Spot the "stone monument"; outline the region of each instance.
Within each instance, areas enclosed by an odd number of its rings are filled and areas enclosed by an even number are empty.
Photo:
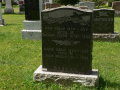
[[[15,13],[14,12],[14,8],[13,10],[11,0],[5,0],[6,4],[5,8],[4,13],[9,14]]]
[[[25,39],[36,40],[40,40],[41,38],[41,16],[42,4],[42,0],[24,0],[25,2],[25,19],[23,23],[24,23],[24,29],[22,31],[22,38]]]
[[[94,23],[93,26],[94,24],[93,28],[93,32],[96,33],[114,33],[114,10],[112,9],[95,9],[93,13],[94,13],[93,18]]]
[[[2,4],[1,5],[2,1],[3,0],[0,0],[0,26],[3,26],[4,24],[4,19],[2,17],[2,12],[1,8]]]
[[[98,85],[98,70],[92,70],[92,48],[93,44],[92,33],[92,12],[90,11],[83,11],[78,8],[68,7],[60,7],[54,9],[44,10],[42,13],[42,66],[39,67],[34,73],[34,80],[37,81],[43,81],[45,80],[50,81],[54,81],[60,83],[62,80],[62,83],[72,83],[74,82],[79,83],[86,86],[94,86]]]
[[[20,0],[19,3],[19,12],[20,14],[24,14],[25,12],[25,7],[24,0]]]
[[[120,1],[114,1],[112,4],[112,9],[116,10],[115,11],[115,14],[118,15],[120,15]]]
[[[83,6],[87,6],[89,10],[90,9],[92,10],[95,9],[95,2],[91,2],[88,1],[84,2],[79,2],[80,7]]]
[[[112,9],[94,9],[93,12],[93,28],[94,38],[99,39],[97,38],[104,39],[108,39],[106,40],[112,39],[110,40],[114,39],[118,39],[119,38],[119,34],[114,32],[114,10]]]

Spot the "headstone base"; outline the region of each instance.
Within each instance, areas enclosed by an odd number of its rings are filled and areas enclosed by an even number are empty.
[[[4,19],[0,19],[0,26],[4,26]]]
[[[26,20],[22,23],[24,23],[24,29],[22,31],[22,37],[23,39],[34,40],[41,40],[41,32],[40,28],[41,22],[39,21],[30,21]]]
[[[115,14],[116,16],[120,16],[120,11],[116,10],[115,9]]]
[[[83,85],[84,86],[93,86],[94,87],[99,85],[99,75],[98,70],[94,69],[92,70],[92,74],[90,75],[74,74],[69,73],[57,72],[50,72],[42,71],[42,66],[43,65],[39,66],[37,70],[35,71],[33,77],[35,82],[36,81],[45,81],[56,82],[62,84],[70,84],[74,83]]]
[[[22,39],[31,40],[41,40],[41,30],[22,30]]]
[[[94,33],[93,35],[93,39],[96,40],[111,41],[119,41],[119,34],[117,33],[107,33],[109,34],[103,33]]]
[[[7,14],[13,14],[14,13],[14,9],[12,8],[5,8],[4,13]]]
[[[25,12],[24,11],[20,11],[19,14],[25,14]]]

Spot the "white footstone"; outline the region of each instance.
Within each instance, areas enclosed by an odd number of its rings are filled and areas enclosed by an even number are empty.
[[[69,73],[57,72],[50,72],[42,71],[42,66],[43,65],[39,66],[37,70],[34,72],[33,77],[34,81],[52,81],[63,84],[68,83],[76,83],[80,84],[84,86],[98,86],[99,84],[99,75],[98,70],[94,69],[92,70],[92,74],[90,75],[74,74]]]
[[[22,31],[22,37],[23,39],[36,40],[41,40],[41,29],[40,31],[41,25],[41,23],[38,19],[38,21],[30,21],[26,20],[22,23],[24,24],[24,29]]]

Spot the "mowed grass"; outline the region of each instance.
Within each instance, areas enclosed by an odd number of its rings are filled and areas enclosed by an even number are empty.
[[[53,83],[41,82],[42,83],[33,82],[33,73],[38,67],[41,63],[41,41],[22,40],[21,30],[23,29],[23,25],[24,15],[13,14],[11,15],[3,15],[3,16],[5,20],[6,26],[2,27],[0,27],[0,90],[47,90],[98,90],[96,89],[105,90],[120,90],[120,42],[105,42],[99,41],[101,42],[94,41],[93,48],[93,68],[95,69],[99,69],[100,79],[100,84],[99,88],[91,88],[83,87],[79,85],[74,84],[70,86],[64,86]],[[115,31],[120,33],[120,17],[115,17]]]

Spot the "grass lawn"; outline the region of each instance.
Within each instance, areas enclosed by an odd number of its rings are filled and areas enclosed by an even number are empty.
[[[0,90],[11,90],[15,89],[18,90],[97,90],[97,88],[89,88],[80,86],[75,84],[70,86],[63,86],[52,83],[44,83],[46,82],[39,83],[33,82],[33,73],[38,67],[41,63],[41,41],[22,40],[21,35],[21,30],[23,29],[23,25],[24,15],[19,15],[15,14],[9,15],[3,15],[3,17],[5,20],[6,26],[2,27],[0,27]],[[120,90],[120,42],[100,42],[94,41],[93,52],[93,68],[99,69],[100,77],[100,85],[98,89],[103,90]],[[115,17],[115,31],[120,33],[120,17]]]

